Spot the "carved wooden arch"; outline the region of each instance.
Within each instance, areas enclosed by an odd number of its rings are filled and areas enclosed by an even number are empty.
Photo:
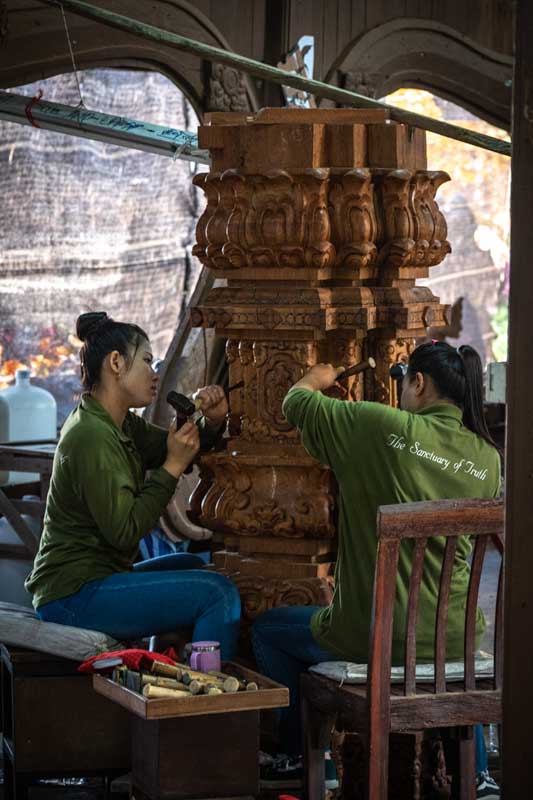
[[[512,57],[486,49],[449,26],[431,20],[400,18],[376,27],[353,40],[335,60],[323,80],[376,97],[381,97],[402,87],[412,87],[426,89],[467,109],[481,118],[504,129],[510,129],[511,87],[513,63]]]
[[[200,118],[206,110],[248,111],[258,109],[252,81],[230,67],[209,64],[188,53],[134,36],[114,28],[97,24],[82,17],[67,13],[70,35],[73,42],[77,68],[82,69],[98,67],[131,67],[159,71],[175,83],[187,96]],[[35,3],[29,0],[0,0],[0,7],[3,11],[0,38],[0,88],[8,88],[73,70],[65,35],[60,9]],[[207,16],[186,0],[152,0],[149,4],[139,0],[108,0],[105,5],[108,9],[230,51],[229,43]]]

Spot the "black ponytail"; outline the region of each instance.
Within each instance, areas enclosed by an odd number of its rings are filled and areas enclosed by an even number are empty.
[[[484,415],[483,400],[483,371],[480,357],[475,349],[467,345],[455,348],[444,342],[435,342],[419,345],[410,356],[407,375],[411,381],[418,372],[429,375],[442,398],[452,402],[463,410],[463,421],[466,426],[492,446],[499,449],[489,432]]]
[[[80,353],[80,365],[82,384],[83,388],[90,392],[98,384],[104,359],[107,354],[116,350],[125,358],[127,363],[131,363],[142,339],[148,340],[148,336],[139,326],[128,323],[117,322],[112,319],[104,312],[88,312],[79,316],[76,325],[76,335],[83,343]],[[134,351],[132,356],[131,350],[132,346]]]

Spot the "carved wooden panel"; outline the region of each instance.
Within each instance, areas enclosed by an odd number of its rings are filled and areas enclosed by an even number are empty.
[[[242,613],[245,620],[251,622],[261,613],[275,607],[294,605],[315,606],[323,606],[330,603],[332,596],[332,580],[318,578],[285,580],[281,579],[275,580],[258,577],[257,578],[238,576],[233,578],[244,600]]]
[[[209,74],[208,95],[206,99],[206,110],[214,111],[248,112],[250,107],[246,87],[242,73],[227,65],[206,62]]]
[[[289,455],[274,455],[272,446],[259,455],[248,454],[246,450],[209,454],[203,457],[201,481],[191,500],[192,509],[203,526],[219,531],[247,536],[264,535],[287,538],[333,538],[335,534],[333,519],[333,491],[330,472],[305,454],[296,442],[291,448],[294,452]],[[259,430],[260,444],[263,434],[260,421],[256,421],[254,431]],[[239,447],[241,441],[230,441],[230,447]]]

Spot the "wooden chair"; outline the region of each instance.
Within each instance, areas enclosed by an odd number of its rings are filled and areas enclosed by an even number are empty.
[[[366,745],[367,780],[364,792],[369,800],[387,800],[389,777],[389,735],[394,732],[421,734],[429,729],[441,728],[454,729],[456,771],[451,784],[452,797],[470,800],[475,797],[473,724],[501,723],[502,649],[502,569],[500,565],[495,616],[494,647],[494,668],[492,677],[481,679],[475,675],[475,635],[477,602],[483,562],[488,542],[492,540],[503,555],[503,502],[499,500],[472,500],[466,499],[383,506],[377,512],[377,554],[367,684],[347,685],[315,673],[302,675],[302,710],[305,742],[304,769],[305,797],[309,800],[321,800],[324,796],[324,749],[328,744],[333,719],[339,715],[344,719],[344,729],[359,733]],[[434,659],[434,682],[418,683],[416,675],[416,621],[425,550],[428,537],[446,537],[437,608]],[[465,611],[464,678],[460,683],[446,681],[446,638],[449,594],[455,553],[459,536],[467,534],[474,540],[469,586]],[[391,653],[396,584],[400,545],[403,540],[414,540],[406,625],[403,684],[391,684]]]

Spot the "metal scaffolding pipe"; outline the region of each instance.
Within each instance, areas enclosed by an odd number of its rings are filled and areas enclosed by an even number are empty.
[[[322,82],[303,77],[217,47],[211,46],[93,5],[82,0],[40,0],[48,5],[61,6],[77,14],[138,36],[194,54],[206,60],[228,65],[256,77],[309,92],[317,97],[327,98],[339,103],[357,107],[378,108],[388,110],[393,120],[426,130],[507,156],[511,156],[511,143],[439,120],[392,106],[345,89]]]
[[[210,155],[208,151],[198,149],[198,140],[196,135],[188,132],[119,116],[89,110],[81,106],[73,107],[0,90],[0,119],[21,124],[30,125],[48,130],[101,141],[111,144],[161,155],[210,165]]]

